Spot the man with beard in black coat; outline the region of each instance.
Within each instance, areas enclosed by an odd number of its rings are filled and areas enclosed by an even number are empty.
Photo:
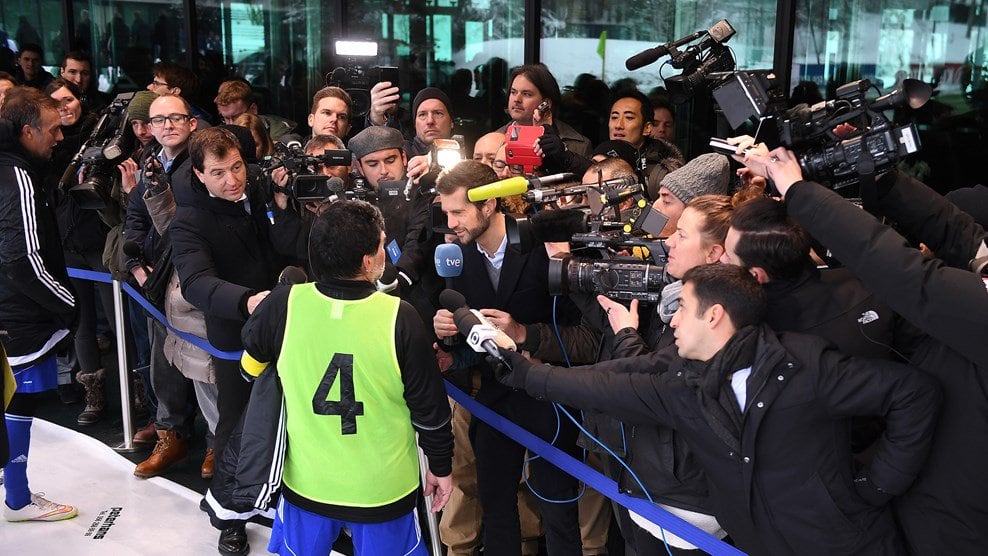
[[[926,459],[939,405],[939,391],[932,379],[904,365],[879,360],[847,358],[818,337],[795,334],[777,335],[761,321],[766,295],[753,276],[739,266],[714,264],[697,266],[684,274],[679,308],[672,321],[677,346],[652,355],[566,369],[534,364],[519,354],[502,350],[510,365],[498,367],[499,379],[536,397],[610,413],[629,422],[660,423],[681,432],[710,483],[710,499],[715,515],[740,548],[751,554],[901,554],[904,550],[886,503],[909,487]],[[888,426],[871,465],[855,474],[851,466],[848,417],[863,414],[885,415]],[[669,368],[662,375],[648,372],[655,368]]]
[[[229,130],[212,128],[198,132],[190,141],[189,154],[195,178],[188,201],[176,200],[179,204],[169,230],[172,240],[174,266],[179,275],[183,297],[205,314],[207,338],[211,345],[223,351],[242,351],[241,327],[275,283],[278,267],[274,250],[269,240],[270,223],[266,215],[265,199],[257,183],[248,183],[247,169],[236,138]],[[219,415],[214,441],[214,450],[217,461],[222,461],[223,450],[249,399],[251,385],[241,377],[237,361],[214,358],[218,396],[217,403]],[[224,521],[218,549],[224,554],[246,554],[249,550],[243,521],[224,516],[221,508],[215,513]]]

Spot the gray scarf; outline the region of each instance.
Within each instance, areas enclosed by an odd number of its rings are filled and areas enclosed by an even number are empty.
[[[679,307],[679,300],[683,286],[682,280],[677,280],[669,284],[664,287],[661,293],[661,300],[657,307],[657,312],[662,322],[668,325]]]

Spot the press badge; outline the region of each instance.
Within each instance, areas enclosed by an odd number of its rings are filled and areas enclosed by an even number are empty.
[[[396,240],[392,240],[391,242],[387,244],[386,249],[388,255],[393,265],[397,263],[401,255],[401,250]]]

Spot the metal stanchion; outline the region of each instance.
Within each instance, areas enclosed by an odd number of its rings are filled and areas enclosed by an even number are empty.
[[[440,556],[442,555],[438,523],[436,513],[431,511],[433,496],[425,496],[425,507],[426,519],[429,529],[431,545],[431,554],[434,556]],[[427,476],[428,466],[427,458],[421,448],[417,448],[420,468],[420,473],[423,485],[425,485],[425,481]]]
[[[129,371],[127,360],[126,341],[126,326],[121,282],[117,280],[112,280],[115,325],[119,380],[123,427],[123,444],[114,448],[116,451],[126,453],[139,451],[134,447],[133,438],[135,433],[133,423],[131,401]]]

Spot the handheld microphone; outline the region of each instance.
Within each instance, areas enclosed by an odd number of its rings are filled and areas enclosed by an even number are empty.
[[[468,197],[469,201],[474,202],[481,201],[493,198],[498,198],[525,193],[528,189],[528,180],[521,176],[517,176],[477,187],[468,190]]]
[[[531,188],[539,188],[544,185],[550,185],[573,180],[576,175],[569,173],[560,173],[541,177],[531,177],[517,176],[477,187],[468,190],[468,199],[472,202],[523,194]]]
[[[463,260],[462,250],[459,245],[450,243],[445,243],[436,247],[434,258],[435,267],[438,275],[443,278],[446,278],[448,285],[451,278],[459,276],[462,272]]]
[[[286,266],[280,273],[277,280],[277,284],[282,285],[287,285],[302,284],[308,281],[307,273],[301,267],[295,266]]]
[[[446,288],[442,293],[448,292],[457,293],[452,288],[452,278],[458,277],[461,274],[463,266],[463,259],[462,250],[458,244],[445,243],[437,246],[434,255],[435,268],[438,276],[445,279],[446,283]],[[448,336],[443,339],[443,344],[448,347],[455,345],[458,342],[456,336]],[[449,300],[447,295],[447,300],[453,307],[458,307],[465,303],[464,299],[462,303],[457,303],[463,297],[460,294],[459,299]],[[443,298],[441,294],[440,298],[441,302]],[[446,303],[441,304],[445,307]]]
[[[468,345],[477,353],[486,352],[503,362],[504,360],[499,351],[498,347],[515,351],[517,347],[513,340],[479,312],[468,307],[462,294],[453,290],[447,289],[440,293],[439,301],[445,308],[453,313],[453,318],[458,330],[466,339]]]

